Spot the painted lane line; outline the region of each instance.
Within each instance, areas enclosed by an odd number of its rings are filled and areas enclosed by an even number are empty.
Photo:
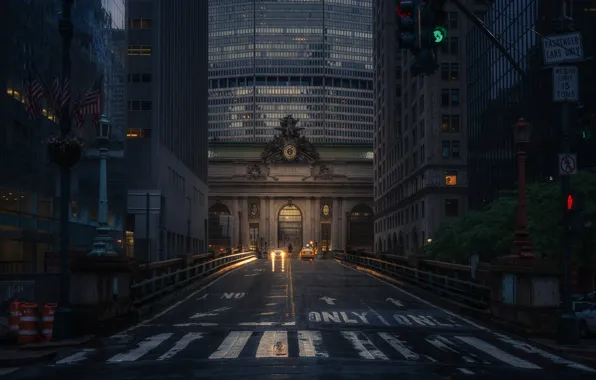
[[[383,339],[393,348],[397,351],[408,360],[418,360],[420,359],[419,355],[414,352],[407,347],[404,342],[400,341],[397,337],[392,335],[388,333],[381,332],[377,334]]]
[[[320,331],[298,331],[299,357],[321,357],[328,358],[329,356],[328,352],[325,350],[323,342],[322,335]]]
[[[401,301],[393,299],[394,298],[388,298],[387,297],[386,302],[390,302],[397,306],[401,307],[405,306],[401,303]]]
[[[84,349],[74,354],[60,360],[55,363],[58,365],[69,364],[73,364],[81,362],[87,359],[87,355],[95,351],[95,349]]]
[[[210,294],[204,294],[204,295],[196,299],[197,300],[205,300],[208,296]]]
[[[458,370],[462,373],[466,375],[473,375],[476,374],[472,371],[468,369],[464,368],[458,368]]]
[[[223,359],[238,358],[248,341],[252,334],[252,331],[231,331],[214,353],[210,355],[209,359]]]
[[[135,361],[154,349],[173,335],[173,333],[162,333],[145,339],[145,340],[139,343],[137,347],[126,352],[118,354],[109,359],[108,362],[112,363],[123,362],[130,362]]]
[[[251,327],[258,326],[295,326],[297,322],[242,322],[237,324],[239,325],[237,326],[253,326]]]
[[[279,312],[263,312],[258,315],[265,316],[269,316],[279,314]]]
[[[378,319],[384,324],[387,326],[390,326],[389,322],[375,310],[370,306],[364,302],[363,302],[365,306],[367,306],[370,311],[374,314],[375,314]]]
[[[269,303],[265,304],[265,306],[274,306],[278,304],[279,303]]]
[[[20,367],[7,367],[5,368],[0,368],[0,376],[6,375],[16,371],[20,369]]]
[[[505,352],[494,346],[487,343],[480,339],[474,337],[462,336],[456,336],[455,338],[501,361],[510,365],[518,368],[535,369],[541,369],[541,367]]]
[[[151,317],[111,337],[114,338],[124,336],[129,332],[146,325],[150,323],[178,307],[187,301],[225,277],[243,267],[241,265],[247,264],[253,261],[257,260],[257,258],[251,258],[238,263],[237,267],[232,269],[218,277],[208,284],[201,288],[193,292],[188,296],[165,309]]]
[[[388,360],[388,357],[383,354],[364,334],[360,332],[348,331],[341,331],[342,336],[350,342],[355,350],[358,351],[360,357],[371,360],[377,359]]]
[[[594,369],[578,363],[565,359],[533,346],[527,343],[520,341],[512,339],[506,336],[501,334],[497,334],[500,340],[505,343],[510,344],[516,348],[527,353],[536,354],[551,361],[556,364],[560,364],[565,365],[568,367],[589,372],[596,372]]]
[[[329,305],[334,305],[334,302],[336,299],[329,297],[326,296],[319,299],[322,300],[325,302]]]
[[[179,352],[186,348],[192,341],[200,339],[203,337],[203,333],[197,332],[188,333],[175,343],[174,347],[173,347],[157,359],[158,361],[170,359],[174,356]]]
[[[231,309],[231,307],[224,307],[216,309],[209,311],[205,313],[198,313],[190,317],[190,319],[194,319],[199,318],[210,316],[218,316],[219,314],[220,313]]]
[[[214,327],[220,325],[217,323],[183,323],[179,324],[175,324],[171,326],[178,327],[190,327],[194,326],[205,327]]]
[[[266,331],[261,338],[257,349],[256,358],[286,357],[288,357],[288,338],[287,331]]]

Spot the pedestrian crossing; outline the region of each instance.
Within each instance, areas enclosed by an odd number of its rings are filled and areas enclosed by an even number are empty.
[[[539,370],[554,367],[568,367],[576,370],[595,372],[592,368],[552,354],[530,344],[497,334],[479,336],[451,334],[425,334],[410,332],[332,331],[304,330],[270,330],[262,331],[168,332],[147,336],[132,344],[118,345],[108,345],[100,349],[89,348],[66,353],[52,365],[58,366],[79,365],[88,362],[113,364],[146,361],[170,361],[178,359],[221,361],[240,359],[300,358],[311,359],[339,358],[384,361],[396,360],[444,365],[481,366],[506,366],[529,370]]]

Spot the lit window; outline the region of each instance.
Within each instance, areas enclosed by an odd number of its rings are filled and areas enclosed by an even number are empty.
[[[445,184],[448,186],[453,186],[457,185],[457,172],[446,172],[445,175]]]
[[[151,46],[136,45],[132,45],[128,47],[128,55],[131,56],[150,56],[152,51],[152,50]]]

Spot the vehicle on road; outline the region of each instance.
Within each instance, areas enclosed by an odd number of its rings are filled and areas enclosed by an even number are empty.
[[[300,258],[303,259],[314,259],[316,255],[315,254],[314,250],[312,248],[308,248],[306,247],[302,249],[300,253]]]
[[[276,248],[278,249],[273,249],[270,251],[270,255],[275,258],[277,257],[281,258],[285,257],[285,253],[282,249]]]

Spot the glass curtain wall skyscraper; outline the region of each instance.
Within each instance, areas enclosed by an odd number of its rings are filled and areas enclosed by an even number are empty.
[[[266,142],[273,136],[280,119],[289,113],[297,118],[311,141],[320,143],[373,144],[373,132],[372,0],[307,0],[297,1],[225,0],[209,0],[209,135],[211,141],[230,142]]]

